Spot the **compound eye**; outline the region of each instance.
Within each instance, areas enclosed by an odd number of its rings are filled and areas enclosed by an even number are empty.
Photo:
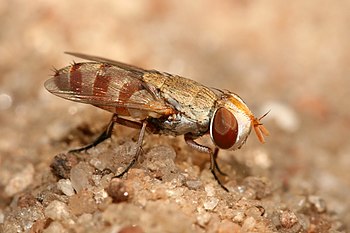
[[[238,132],[238,125],[237,120],[233,114],[228,110],[222,107],[216,111],[212,121],[210,131],[212,140],[216,145],[217,146],[222,149],[228,149],[232,147],[235,143],[237,138]]]

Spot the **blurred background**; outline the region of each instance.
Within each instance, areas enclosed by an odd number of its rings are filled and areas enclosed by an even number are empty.
[[[315,194],[325,200],[328,210],[336,213],[342,221],[350,223],[350,172],[350,145],[349,141],[350,115],[349,89],[350,85],[350,1],[312,0],[281,1],[273,0],[263,1],[223,0],[215,2],[207,0],[200,1],[150,0],[124,1],[93,0],[61,1],[40,0],[31,2],[20,0],[9,1],[1,0],[0,8],[0,187],[5,187],[12,176],[20,171],[31,171],[34,177],[49,165],[54,153],[63,148],[52,149],[52,140],[61,138],[71,129],[83,122],[91,122],[99,127],[104,125],[110,115],[95,108],[62,100],[48,93],[42,85],[53,73],[52,68],[60,68],[79,60],[63,53],[69,51],[96,55],[136,65],[145,68],[160,70],[190,78],[209,86],[230,90],[240,95],[257,115],[263,115],[266,111],[272,110],[263,120],[271,135],[264,146],[259,145],[254,135],[249,139],[246,147],[255,148],[259,156],[252,156],[246,151],[235,153],[239,160],[249,161],[268,170],[267,176],[274,182],[281,184],[287,192]],[[3,196],[11,196],[11,192],[0,196],[0,209],[4,208],[8,203]]]

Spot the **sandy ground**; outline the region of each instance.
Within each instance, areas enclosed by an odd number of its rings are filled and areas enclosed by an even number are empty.
[[[325,0],[267,1],[190,1],[83,1],[65,2],[42,0],[29,3],[23,0],[5,1],[0,2],[0,232],[237,232],[346,232],[350,226],[350,146],[348,137],[350,125],[349,79],[350,69],[350,2]],[[272,134],[262,146],[253,134],[241,151],[220,151],[219,163],[229,177],[220,177],[231,192],[226,192],[219,187],[210,173],[208,156],[194,151],[186,145],[182,137],[173,137],[146,135],[143,147],[143,154],[134,168],[121,179],[110,179],[126,165],[133,153],[138,131],[117,125],[113,137],[95,148],[75,155],[65,153],[70,149],[91,142],[109,121],[110,114],[91,106],[69,102],[49,94],[42,85],[52,72],[52,67],[61,68],[78,59],[65,55],[64,51],[82,52],[189,77],[211,87],[228,89],[240,95],[257,115],[272,111],[262,120]],[[201,141],[210,145],[210,140],[205,138]]]

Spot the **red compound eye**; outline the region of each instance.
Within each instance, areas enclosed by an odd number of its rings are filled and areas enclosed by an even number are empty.
[[[237,120],[233,114],[228,110],[222,107],[221,106],[215,113],[214,117],[212,121],[210,133],[213,141],[216,145],[217,146],[222,149],[228,149],[232,147],[236,142],[237,137],[238,133],[238,125]]]

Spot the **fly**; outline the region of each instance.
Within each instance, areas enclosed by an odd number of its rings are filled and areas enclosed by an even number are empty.
[[[73,101],[92,105],[113,113],[112,118],[106,128],[98,138],[90,144],[78,149],[73,150],[69,152],[79,152],[93,147],[111,137],[114,124],[116,123],[140,130],[136,152],[128,166],[117,177],[123,176],[135,164],[141,152],[141,148],[144,137],[146,131],[155,134],[174,135],[172,136],[184,135],[185,142],[194,149],[210,155],[210,169],[214,177],[222,188],[228,191],[218,178],[217,173],[225,175],[220,169],[216,161],[219,149],[234,150],[241,148],[253,128],[260,142],[264,144],[264,136],[268,136],[269,132],[260,122],[261,118],[256,118],[244,102],[238,95],[227,90],[221,90],[207,87],[190,79],[154,70],[147,70],[119,62],[99,57],[69,52],[68,54],[91,61],[90,62],[76,63],[56,71],[53,77],[45,82],[45,88],[54,95]],[[209,133],[215,149],[199,144],[195,140]]]

